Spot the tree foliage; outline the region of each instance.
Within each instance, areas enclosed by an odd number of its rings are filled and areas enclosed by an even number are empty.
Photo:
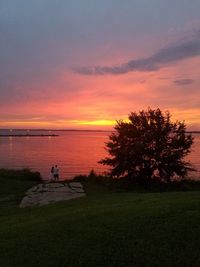
[[[155,178],[160,179],[158,180],[169,182],[173,177],[177,176],[182,178],[186,176],[189,170],[193,170],[188,162],[184,162],[184,157],[189,153],[193,142],[193,137],[189,134],[186,133],[186,126],[184,122],[172,122],[170,112],[163,112],[159,109],[155,110],[148,108],[147,112],[143,110],[138,113],[132,112],[129,116],[129,122],[118,121],[114,128],[116,130],[109,136],[109,142],[106,143],[106,148],[111,157],[106,157],[100,161],[101,164],[110,166],[110,175],[114,177],[127,177],[131,179],[144,179],[150,181]]]

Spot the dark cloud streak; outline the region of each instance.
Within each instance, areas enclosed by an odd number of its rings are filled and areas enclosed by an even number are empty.
[[[192,84],[194,81],[195,80],[189,79],[180,79],[178,80],[174,80],[173,82],[177,85],[183,86]]]
[[[133,60],[123,64],[114,66],[105,66],[83,67],[79,67],[73,68],[73,71],[80,74],[89,75],[101,75],[112,74],[110,75],[124,74],[133,71],[141,71],[139,72],[148,71],[152,71],[161,69],[161,68],[170,64],[176,62],[194,57],[199,56],[200,54],[200,35],[198,31],[198,34],[192,39],[174,44],[172,44],[158,51],[151,56],[150,57]]]

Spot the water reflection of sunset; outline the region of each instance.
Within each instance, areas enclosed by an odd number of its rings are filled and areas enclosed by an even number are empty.
[[[2,152],[4,150],[4,154],[0,153],[0,167],[9,168],[9,167],[16,168],[29,168],[32,170],[39,171],[44,179],[48,179],[51,166],[58,164],[60,169],[61,179],[71,178],[75,175],[84,174],[88,174],[93,169],[98,173],[102,173],[106,168],[98,163],[99,160],[105,156],[106,152],[104,148],[106,142],[108,138],[108,132],[61,131],[56,131],[60,136],[52,137],[44,136],[30,137],[1,137],[0,143]]]
[[[52,165],[58,164],[61,172],[61,179],[67,178],[71,178],[75,175],[82,174],[88,174],[93,168],[97,173],[101,173],[107,170],[107,167],[97,163],[98,161],[105,157],[107,153],[105,149],[105,141],[106,143],[111,132],[66,131],[55,131],[60,136],[50,137],[52,136],[22,137],[1,137],[0,142],[1,150],[5,152],[0,154],[0,167],[9,168],[9,167],[16,168],[30,168],[33,170],[41,172],[43,178],[48,179],[51,166]],[[194,165],[197,171],[192,177],[199,177],[200,169],[200,135],[196,134],[194,145],[192,149],[192,153],[186,158]],[[40,134],[45,133],[45,131],[39,131]],[[37,134],[34,130],[31,134]]]

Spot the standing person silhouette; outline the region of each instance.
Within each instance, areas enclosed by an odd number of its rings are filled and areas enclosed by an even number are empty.
[[[49,179],[51,181],[55,180],[54,179],[54,166],[52,166],[51,169]]]
[[[59,170],[57,165],[55,165],[54,170],[54,180],[57,181],[59,180]]]

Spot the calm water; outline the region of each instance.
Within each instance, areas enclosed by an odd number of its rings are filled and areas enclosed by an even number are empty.
[[[98,173],[102,173],[107,168],[97,163],[98,161],[106,156],[105,143],[108,139],[109,132],[60,131],[55,133],[60,135],[56,137],[33,137],[29,136],[25,137],[0,137],[0,168],[29,168],[35,171],[39,171],[44,179],[48,179],[51,166],[57,164],[60,170],[61,178],[66,179],[72,178],[74,176],[80,174],[88,174],[89,171],[93,169]],[[192,153],[186,158],[194,165],[198,171],[194,176],[196,177],[200,177],[200,135],[196,134]],[[39,133],[31,130],[30,134],[37,134]],[[4,134],[2,130],[0,130],[0,134]],[[47,131],[42,133],[48,133]]]

